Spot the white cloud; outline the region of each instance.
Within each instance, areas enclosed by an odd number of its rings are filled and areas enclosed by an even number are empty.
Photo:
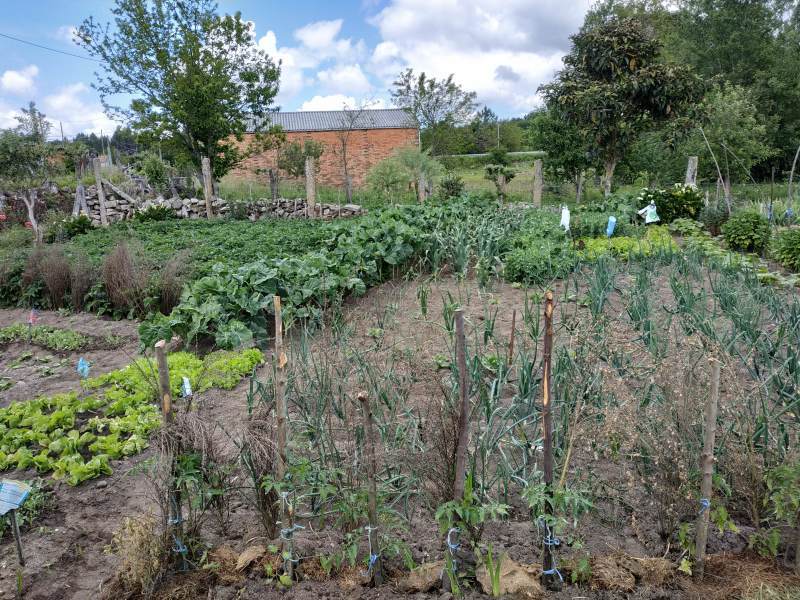
[[[280,86],[277,102],[281,104],[291,102],[304,89],[313,85],[316,80],[312,71],[325,64],[330,66],[321,70],[327,72],[343,65],[351,65],[366,57],[368,53],[363,40],[354,41],[350,38],[342,38],[340,35],[343,22],[340,18],[335,20],[312,22],[294,31],[293,36],[299,44],[292,46],[280,46],[275,32],[271,30],[257,41],[258,46],[275,60],[280,60],[282,64]],[[329,87],[327,91],[335,92],[346,91],[350,93],[359,93],[365,90],[364,81],[357,82],[360,90],[346,90],[339,87]],[[354,83],[357,76],[350,71],[350,84]]]
[[[364,99],[358,100],[354,97],[341,94],[332,94],[330,95],[316,95],[302,104],[300,108],[301,111],[322,110],[336,110],[360,108],[385,108],[385,102],[381,99]]]
[[[488,0],[391,0],[371,21],[379,30],[382,40],[374,49],[368,64],[369,70],[389,86],[401,69],[408,67],[438,78],[454,73],[456,81],[466,89],[477,91],[479,102],[504,106],[516,112],[525,112],[540,103],[536,91],[541,83],[548,81],[561,66],[561,58],[569,48],[569,35],[577,31],[589,6],[590,0],[507,0],[501,4]]]
[[[75,36],[77,32],[77,28],[73,25],[61,25],[56,31],[54,37],[59,40],[66,43],[75,45]]]
[[[17,127],[18,121],[14,118],[22,114],[18,109],[14,108],[0,101],[0,129],[5,129]]]
[[[90,99],[85,98],[89,89],[84,83],[76,83],[62,87],[55,93],[45,97],[42,105],[43,111],[54,125],[54,130],[58,130],[59,120],[63,126],[65,135],[71,136],[79,132],[89,132],[111,134],[116,128],[118,123],[110,119],[104,112],[101,105],[97,103],[92,94],[88,94]]]
[[[363,94],[368,92],[373,88],[359,63],[350,65],[338,65],[329,69],[324,70],[317,72],[317,77],[320,83],[325,89],[335,93]]]
[[[35,90],[34,80],[40,71],[36,65],[29,65],[19,70],[5,70],[0,78],[0,89],[6,92],[18,95],[29,94]]]

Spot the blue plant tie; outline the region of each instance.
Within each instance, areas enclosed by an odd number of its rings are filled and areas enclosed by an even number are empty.
[[[171,525],[178,525],[180,524],[185,520],[178,516],[177,516],[175,517],[170,517],[168,520],[168,524]]]
[[[80,377],[84,379],[88,378],[91,363],[82,357],[78,359],[76,370]]]
[[[182,379],[182,397],[187,398],[192,395],[192,389],[190,381],[188,377],[184,376]]]
[[[552,567],[554,568],[547,570],[543,570],[542,573],[544,575],[557,575],[560,581],[563,583],[563,577],[560,572],[556,567]]]
[[[295,524],[290,528],[285,528],[280,530],[280,538],[286,541],[290,541],[292,539],[294,531],[306,529],[305,527]]]
[[[367,535],[368,544],[369,550],[369,557],[368,568],[364,576],[370,576],[375,564],[379,557],[379,555],[373,553],[372,543],[371,538],[371,532],[377,529],[368,524],[365,528]]]
[[[174,552],[179,554],[184,555],[188,553],[188,549],[178,537],[173,536],[174,538],[175,545],[173,549]]]
[[[459,533],[460,529],[453,526],[448,532],[446,540],[447,545],[451,553],[457,551],[460,547],[460,543],[454,543],[456,544],[451,543],[451,535],[454,533]]]
[[[700,501],[700,507],[701,505],[700,514],[709,509],[711,504],[710,500],[706,498],[701,498]]]

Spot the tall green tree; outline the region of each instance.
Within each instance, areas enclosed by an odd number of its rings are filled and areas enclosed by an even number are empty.
[[[390,92],[393,105],[406,109],[413,115],[422,131],[424,140],[435,156],[445,153],[447,138],[452,132],[454,126],[467,122],[477,108],[475,92],[466,91],[453,80],[453,73],[443,80],[429,77],[423,72],[418,75],[410,68],[402,72],[393,84],[393,88]]]
[[[240,13],[222,16],[217,13],[217,5],[210,0],[116,0],[113,10],[114,26],[99,23],[92,17],[85,19],[77,31],[77,41],[90,55],[101,60],[103,67],[96,84],[107,113],[130,120],[134,129],[150,131],[157,138],[168,137],[175,141],[199,171],[202,156],[209,156],[215,178],[224,175],[255,147],[244,147],[239,143],[251,123],[257,133],[268,132],[270,108],[278,90],[280,66],[254,44],[252,24],[242,20]],[[128,107],[115,105],[115,97],[121,94],[134,96]]]
[[[0,131],[0,189],[13,192],[23,199],[34,234],[37,243],[41,242],[42,238],[35,212],[35,206],[37,199],[36,190],[47,182],[51,169],[51,164],[50,160],[52,149],[38,133],[33,134],[8,129]]]
[[[686,66],[662,62],[660,58],[660,44],[639,20],[632,18],[613,18],[597,26],[583,31],[572,37],[572,49],[564,60],[565,66],[552,83],[539,87],[548,104],[584,134],[597,161],[603,165],[605,192],[609,195],[616,165],[641,132],[679,118],[688,121],[692,105],[702,98],[701,80]]]
[[[18,123],[16,130],[23,136],[35,141],[43,143],[47,141],[48,136],[52,128],[52,124],[46,119],[46,115],[41,112],[36,106],[35,102],[31,101],[27,107],[22,107],[20,116],[15,117]]]

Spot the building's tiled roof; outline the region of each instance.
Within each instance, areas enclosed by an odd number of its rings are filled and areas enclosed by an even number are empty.
[[[280,112],[270,113],[269,120],[273,125],[280,125],[286,132],[319,131],[332,131],[352,129],[380,129],[417,128],[415,120],[405,109],[367,109],[360,111],[312,111]],[[263,125],[263,120],[252,120],[248,124],[248,131],[253,131],[257,124]]]

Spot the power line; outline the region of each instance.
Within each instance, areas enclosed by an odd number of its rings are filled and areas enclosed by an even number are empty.
[[[33,46],[42,49],[85,60],[99,63],[104,62],[101,60],[53,48],[6,34],[0,32],[0,37],[2,37],[25,44]]]

